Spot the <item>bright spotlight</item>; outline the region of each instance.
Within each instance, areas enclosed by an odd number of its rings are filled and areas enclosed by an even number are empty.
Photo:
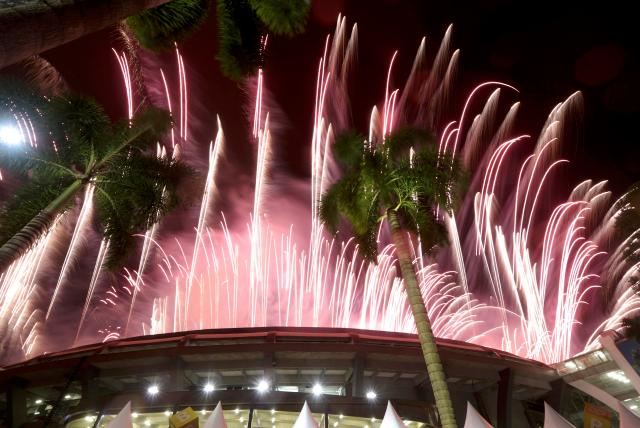
[[[322,394],[323,392],[323,388],[321,384],[317,383],[313,386],[312,391],[313,395],[318,396]]]
[[[159,393],[159,389],[158,385],[154,385],[156,384],[149,386],[147,389],[147,393],[150,395],[155,395]]]
[[[263,393],[268,391],[270,385],[269,384],[266,380],[262,380],[258,383],[257,388],[258,392]]]
[[[377,394],[372,390],[371,390],[366,393],[366,398],[370,400],[375,400],[377,396]]]
[[[169,410],[165,410],[164,413],[164,414],[166,417],[170,417],[172,414],[173,413]]]
[[[136,412],[132,412],[131,416],[133,417],[131,418],[136,418],[140,415]]]
[[[35,399],[35,404],[39,404],[38,405],[43,403],[43,400],[41,399],[37,399],[36,401]]]
[[[148,419],[147,418],[144,422],[144,425],[148,427],[149,426],[151,425],[151,421]]]
[[[17,145],[23,142],[21,131],[17,127],[4,125],[5,126],[0,126],[0,142],[7,145]]]
[[[215,388],[213,384],[209,383],[206,383],[203,388],[203,392],[208,393],[209,393],[213,392]]]
[[[333,427],[338,427],[338,422],[336,421],[333,423]]]

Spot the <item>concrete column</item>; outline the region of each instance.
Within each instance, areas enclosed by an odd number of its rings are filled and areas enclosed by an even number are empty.
[[[188,389],[184,371],[184,362],[180,356],[177,356],[175,362],[174,369],[171,373],[171,390],[176,391],[184,391]]]
[[[96,366],[91,366],[84,367],[80,373],[81,393],[81,400],[84,406],[97,410],[99,397],[99,386],[98,384],[99,370]]]
[[[26,399],[27,395],[26,390],[27,383],[26,380],[19,378],[12,378],[9,382],[7,393],[7,419],[8,427],[13,428],[17,428],[27,421],[27,406]]]
[[[512,408],[513,374],[511,369],[507,368],[499,372],[498,392],[497,409],[497,428],[512,428]]]
[[[364,388],[364,373],[365,359],[363,353],[357,353],[354,359],[353,364],[352,385],[351,392],[351,396],[356,397],[362,397],[365,395]]]

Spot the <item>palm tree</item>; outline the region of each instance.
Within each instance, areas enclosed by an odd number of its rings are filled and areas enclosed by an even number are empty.
[[[84,35],[103,29],[143,10],[161,5],[170,0],[113,0],[105,1],[77,0],[61,2],[54,2],[43,0],[35,0],[24,2],[10,2],[0,6],[0,26],[2,33],[0,40],[0,69],[8,65],[18,62],[45,51],[79,38]]]
[[[217,58],[223,73],[228,77],[235,80],[241,80],[253,74],[262,66],[265,36],[269,32],[279,35],[293,36],[304,31],[310,8],[310,0],[217,0],[217,19],[219,38],[219,46]]]
[[[71,94],[46,98],[13,83],[0,84],[0,122],[17,117],[33,123],[33,133],[38,138],[35,145],[24,142],[18,146],[0,146],[0,169],[21,178],[23,184],[0,206],[0,273],[4,272],[12,263],[32,247],[49,228],[58,216],[74,205],[79,194],[90,185],[94,187],[93,200],[98,225],[109,243],[108,267],[116,267],[123,261],[131,248],[134,234],[146,230],[177,204],[177,186],[187,170],[181,163],[148,152],[169,129],[170,121],[168,114],[162,110],[149,107],[135,115],[131,122],[127,121],[112,123],[102,108],[94,100]]]
[[[462,190],[463,173],[453,158],[439,154],[433,138],[427,132],[414,129],[403,129],[388,136],[382,145],[370,145],[361,134],[350,132],[338,138],[333,147],[335,157],[343,166],[344,174],[323,196],[320,207],[320,217],[330,231],[338,231],[341,220],[345,219],[350,225],[362,255],[373,262],[377,260],[377,234],[380,223],[386,218],[395,247],[409,302],[414,319],[437,407],[443,427],[452,428],[457,426],[445,375],[413,265],[408,239],[408,231],[417,234],[423,247],[429,250],[446,242],[446,231],[435,214],[436,207],[444,211],[452,210]]]
[[[157,52],[173,48],[175,42],[185,39],[199,27],[206,19],[211,0],[173,0],[160,6],[146,10],[138,14],[128,17],[125,22],[127,26],[132,32],[139,44],[146,49]]]
[[[62,1],[31,0],[20,2],[10,2],[6,4],[0,4],[0,26],[2,33],[0,40],[0,69],[8,65],[22,61],[32,56],[108,27],[128,18],[127,23],[142,46],[152,50],[159,50],[169,47],[189,34],[203,22],[209,5],[209,0],[80,0]]]

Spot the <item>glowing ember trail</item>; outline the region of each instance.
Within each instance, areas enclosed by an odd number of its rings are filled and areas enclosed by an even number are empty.
[[[505,350],[518,355],[547,362],[563,360],[586,349],[596,349],[599,332],[621,328],[622,319],[640,311],[640,298],[632,288],[640,263],[629,263],[624,252],[640,237],[640,229],[621,239],[613,237],[614,222],[622,211],[635,208],[622,198],[612,203],[605,183],[583,182],[563,193],[554,175],[569,163],[560,154],[581,97],[578,92],[554,107],[537,137],[514,134],[518,106],[515,87],[499,82],[485,81],[473,89],[455,118],[444,117],[460,53],[451,48],[452,27],[448,28],[432,63],[427,60],[425,39],[421,42],[410,73],[402,89],[393,89],[393,67],[399,53],[392,54],[378,105],[372,107],[365,146],[383,144],[387,135],[403,126],[412,125],[436,131],[439,153],[455,154],[471,175],[467,193],[455,216],[436,211],[446,226],[451,245],[426,256],[418,239],[411,238],[414,264],[435,334],[440,337],[463,340]],[[330,184],[340,176],[340,169],[331,156],[334,136],[352,128],[347,86],[359,42],[356,24],[349,31],[345,17],[339,17],[334,35],[327,38],[317,69],[310,144],[310,180],[304,189],[304,219],[297,210],[279,207],[289,185],[269,178],[276,169],[277,128],[266,101],[268,76],[259,69],[247,132],[255,143],[256,161],[252,203],[244,217],[231,207],[225,218],[226,205],[216,206],[217,196],[224,196],[219,175],[224,140],[224,117],[217,119],[216,141],[208,146],[208,169],[203,192],[188,233],[173,234],[154,224],[142,237],[136,269],[125,269],[116,283],[107,283],[99,273],[108,243],[101,242],[79,320],[75,342],[116,339],[122,335],[154,334],[193,329],[251,326],[327,326],[414,332],[414,326],[394,253],[383,225],[379,234],[379,259],[376,265],[361,260],[353,240],[329,237],[318,217],[319,201]],[[46,350],[39,337],[42,319],[35,296],[41,294],[52,298],[46,318],[55,318],[53,309],[64,299],[59,290],[90,214],[90,203],[84,203],[55,291],[41,289],[39,265],[48,255],[47,245],[54,229],[0,278],[0,336],[26,356]],[[176,117],[176,128],[164,144],[175,151],[160,148],[157,155],[177,157],[190,137],[187,82],[184,60],[176,46],[178,102],[174,110],[168,82],[161,68],[157,78],[169,109]],[[129,116],[134,111],[127,57],[114,51],[123,73]],[[23,118],[16,117],[26,141],[35,144],[36,136]],[[585,334],[574,328],[580,323]]]

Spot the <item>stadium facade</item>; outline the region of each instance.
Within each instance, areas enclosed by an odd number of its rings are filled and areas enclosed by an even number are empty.
[[[167,414],[189,406],[205,416],[218,401],[222,402],[229,428],[289,428],[305,400],[324,428],[377,428],[389,399],[410,428],[438,427],[434,402],[419,345],[414,335],[364,330],[327,328],[244,328],[239,329],[208,330],[122,339],[40,356],[0,370],[0,402],[6,427],[66,426],[72,428],[101,428],[128,400],[132,403],[135,425],[141,428],[167,427]],[[504,352],[464,342],[440,339],[438,343],[458,418],[463,421],[467,401],[497,428],[541,426],[545,401],[575,423],[582,421],[585,403],[599,404],[587,385],[611,395],[633,410],[638,394],[620,366],[605,348],[551,367]]]

